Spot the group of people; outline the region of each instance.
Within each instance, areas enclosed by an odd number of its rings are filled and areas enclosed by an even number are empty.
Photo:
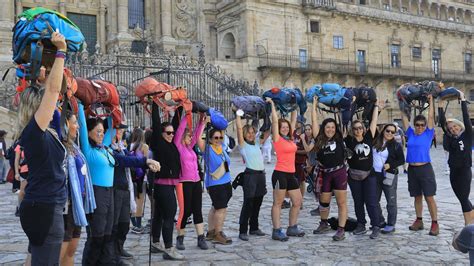
[[[185,229],[188,219],[192,214],[199,248],[205,250],[209,248],[208,242],[227,245],[233,242],[224,231],[227,209],[232,193],[231,161],[224,140],[224,131],[211,128],[202,136],[210,118],[201,112],[196,128],[189,127],[187,118],[179,108],[171,122],[163,121],[159,106],[153,102],[151,116],[152,127],[148,132],[138,129],[133,131],[130,144],[123,140],[124,124],[114,128],[110,118],[105,122],[99,118],[87,117],[81,104],[77,115],[65,109],[66,130],[58,130],[55,113],[62,82],[66,44],[61,34],[53,33],[52,42],[58,49],[58,54],[46,80],[41,86],[27,88],[21,95],[19,114],[19,145],[27,163],[27,175],[23,176],[27,183],[19,210],[21,225],[28,238],[32,265],[73,264],[82,226],[86,227],[87,237],[82,257],[82,265],[121,264],[123,259],[133,257],[123,247],[132,222],[135,230],[141,227],[146,190],[145,183],[150,184],[152,213],[151,232],[151,252],[162,252],[165,259],[185,259],[178,250],[184,250]],[[235,121],[239,149],[245,164],[245,170],[237,178],[243,189],[243,201],[239,222],[239,240],[248,241],[249,235],[266,236],[259,224],[259,215],[262,203],[267,192],[265,162],[261,149],[271,136],[276,156],[276,165],[271,177],[273,189],[273,202],[271,213],[273,227],[271,239],[287,242],[288,237],[301,237],[306,234],[298,225],[306,170],[314,175],[321,220],[313,234],[322,234],[331,230],[328,221],[331,198],[335,196],[338,209],[338,228],[332,240],[339,241],[345,238],[345,227],[348,216],[347,199],[347,183],[351,189],[358,225],[353,234],[365,234],[367,223],[365,213],[367,209],[372,227],[370,238],[377,238],[380,233],[394,233],[396,224],[398,168],[405,163],[404,147],[395,140],[396,124],[386,123],[377,131],[379,105],[375,106],[369,127],[357,120],[352,122],[349,132],[342,132],[336,120],[328,118],[319,123],[316,97],[311,112],[312,124],[304,126],[304,131],[295,132],[297,117],[296,111],[292,112],[290,120],[278,117],[275,105],[270,98],[272,127],[257,137],[257,128],[244,123],[238,114]],[[423,230],[422,199],[426,200],[431,216],[430,235],[437,235],[436,183],[429,152],[434,130],[434,105],[431,97],[428,119],[421,115],[414,118],[414,128],[410,126],[407,117],[402,117],[407,137],[407,153],[409,194],[414,198],[416,218],[409,230]],[[439,112],[448,143],[451,185],[461,203],[466,225],[472,222],[472,205],[468,198],[470,192],[472,131],[464,96],[461,92],[461,103],[464,122],[445,118],[443,110]],[[281,220],[281,206],[286,196],[291,200],[288,228],[283,231]],[[209,194],[212,204],[207,217],[207,233],[205,229],[202,211],[203,185]],[[387,220],[383,216],[380,201],[382,191],[387,201]],[[204,168],[199,164],[198,153],[204,160]],[[175,226],[177,235],[173,246]]]

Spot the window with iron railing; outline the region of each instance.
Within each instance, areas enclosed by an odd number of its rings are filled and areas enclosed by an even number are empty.
[[[344,43],[343,36],[333,36],[333,48],[338,49],[344,49]]]
[[[391,47],[391,66],[395,68],[399,68],[401,65],[400,47],[400,45],[398,44],[392,44]]]
[[[472,53],[465,53],[464,57],[465,73],[469,74],[472,73]]]
[[[128,0],[128,19],[129,29],[133,29],[137,27],[137,26],[142,29],[145,29],[145,19],[144,4],[144,0]]]
[[[67,13],[68,18],[76,24],[81,30],[85,38],[85,39],[87,46],[87,50],[90,54],[95,52],[95,47],[97,43],[97,19],[95,15],[89,15],[73,13]]]
[[[417,46],[413,47],[412,48],[412,59],[421,59],[422,57],[422,52],[421,47],[415,47]]]

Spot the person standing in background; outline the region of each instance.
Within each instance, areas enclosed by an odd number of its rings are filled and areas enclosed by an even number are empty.
[[[5,138],[7,134],[7,132],[3,130],[0,130],[0,184],[2,184],[6,183],[5,177],[6,177],[7,172],[6,161],[5,157],[7,148],[6,145]]]

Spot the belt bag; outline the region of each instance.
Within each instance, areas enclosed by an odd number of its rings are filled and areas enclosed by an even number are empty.
[[[362,181],[363,180],[368,177],[371,171],[367,171],[355,169],[350,168],[349,171],[350,177],[354,180]]]
[[[211,176],[213,180],[218,180],[222,178],[229,170],[228,169],[227,162],[224,161],[214,172],[210,173]]]

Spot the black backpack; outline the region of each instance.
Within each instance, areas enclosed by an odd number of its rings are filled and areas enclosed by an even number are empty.
[[[6,151],[5,157],[8,161],[9,159],[9,164],[12,169],[14,168],[15,156],[15,147],[19,144],[19,140],[16,140]],[[22,148],[21,148],[22,150],[24,149]]]
[[[234,138],[230,136],[228,136],[229,140],[229,148],[232,149],[236,146],[236,143]]]

